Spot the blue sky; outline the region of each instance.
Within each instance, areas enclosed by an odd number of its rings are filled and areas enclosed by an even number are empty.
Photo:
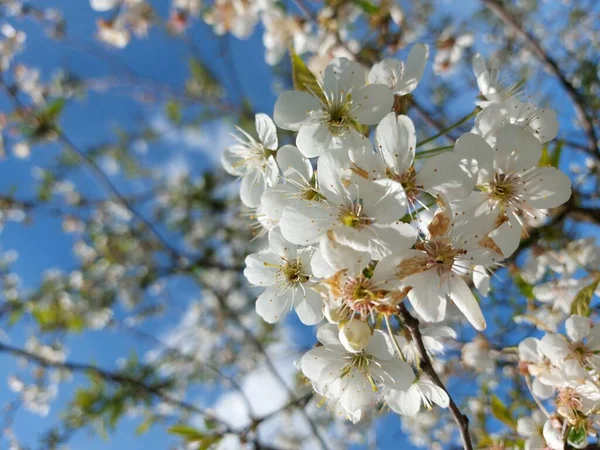
[[[168,37],[161,30],[152,30],[145,40],[134,39],[126,49],[119,51],[107,49],[93,39],[93,32],[98,14],[92,11],[86,0],[55,0],[32,2],[40,6],[51,5],[65,13],[71,42],[53,43],[46,38],[38,25],[27,21],[11,21],[15,27],[28,33],[26,52],[18,57],[18,61],[41,68],[44,80],[58,67],[66,67],[85,78],[111,75],[111,71],[105,61],[85,55],[76,48],[90,48],[125,62],[142,78],[181,88],[187,72],[188,51],[181,42]],[[81,149],[107,140],[115,126],[134,127],[141,116],[161,126],[160,107],[147,107],[120,93],[89,93],[86,98],[67,107],[63,117],[63,129]],[[61,233],[61,223],[48,214],[40,213],[32,225],[8,224],[0,235],[1,250],[15,249],[21,254],[13,269],[22,276],[25,286],[36,286],[42,272],[52,267],[71,268],[77,263],[71,252],[72,238]],[[153,167],[161,167],[166,177],[173,176],[182,171],[197,173],[211,168],[218,158],[218,153],[229,141],[228,126],[216,124],[197,133],[175,134],[151,147],[146,159]],[[227,36],[240,82],[255,111],[271,114],[276,96],[273,89],[275,81],[270,69],[264,62],[260,30],[248,40],[242,42]],[[128,334],[102,331],[85,333],[68,339],[69,361],[91,362],[107,368],[115,368],[116,360],[133,352],[144,353],[152,347]],[[71,442],[73,449],[165,449],[173,440],[160,425],[141,437],[134,433],[139,421],[126,419],[106,441],[84,431],[76,434]],[[4,192],[14,185],[18,187],[18,198],[34,196],[33,167],[51,167],[60,150],[55,144],[35,148],[29,161],[10,157],[0,162],[0,189]],[[76,377],[73,383],[61,385],[61,391],[48,416],[41,418],[23,411],[17,415],[15,430],[24,443],[36,444],[36,437],[59,420],[59,414],[81,377]],[[203,23],[195,22],[190,34],[210,67],[227,86],[233,87],[227,60],[221,56],[221,43]],[[182,306],[160,321],[154,320],[141,326],[143,330],[168,332],[177,323],[186,304],[198,294],[185,283],[177,280],[172,288],[178,295]],[[397,434],[399,423],[397,416],[389,416],[378,424],[380,449],[402,448],[409,450],[414,448]],[[72,176],[84,190],[98,197],[105,195],[84,171]],[[32,324],[24,323],[7,331],[13,345],[22,346]],[[314,337],[313,331],[301,327],[295,318],[291,318],[289,324],[297,339],[308,345]],[[0,355],[0,381],[18,369],[14,359]],[[126,183],[117,175],[116,182],[123,193],[142,192],[144,187],[138,183]],[[564,129],[568,130],[572,111],[565,106],[563,93],[559,91],[554,102],[564,110]],[[454,14],[465,20],[472,11],[473,3],[469,3]],[[5,385],[0,391],[0,404],[14,397]],[[160,16],[167,17],[167,2],[155,1]],[[451,10],[450,2],[441,2],[441,10]],[[473,105],[465,102],[459,109],[469,111]],[[424,84],[433,76],[430,72],[424,79]],[[209,397],[198,400],[210,404]]]

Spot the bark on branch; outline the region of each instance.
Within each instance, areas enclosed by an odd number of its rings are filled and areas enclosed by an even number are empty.
[[[425,347],[419,327],[419,321],[411,315],[405,305],[401,303],[398,308],[399,315],[417,345],[420,359],[420,367],[438,387],[442,388],[448,395],[449,399],[449,408],[459,428],[464,450],[473,450],[473,446],[469,432],[469,420],[467,416],[461,412],[434,368]]]

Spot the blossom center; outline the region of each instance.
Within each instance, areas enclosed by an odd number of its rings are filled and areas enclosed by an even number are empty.
[[[317,191],[317,190],[312,187],[306,187],[301,191],[300,195],[303,200],[312,201],[320,201],[324,199],[324,196]]]
[[[339,221],[344,225],[356,229],[360,229],[373,223],[374,221],[363,215],[363,207],[362,202],[358,201],[353,203],[349,206],[344,206],[340,208],[339,215]]]
[[[342,289],[342,297],[344,302],[350,310],[361,315],[363,317],[368,315],[377,308],[378,301],[384,296],[373,285],[370,280],[361,275],[360,276],[349,280],[345,283]]]
[[[409,169],[402,174],[396,174],[388,168],[386,168],[386,176],[391,179],[400,183],[404,189],[408,202],[412,204],[415,200],[418,195],[419,191],[419,187],[416,182],[417,175],[414,166],[411,165]]]
[[[294,285],[300,283],[304,283],[309,280],[309,276],[303,273],[302,268],[303,270],[302,264],[300,258],[296,258],[285,262],[281,269],[281,272],[287,283],[287,284]]]
[[[517,195],[517,185],[520,183],[521,179],[519,175],[515,173],[503,174],[505,173],[495,173],[493,180],[488,187],[488,194],[492,199],[504,204],[508,204],[514,201]]]
[[[407,259],[401,262],[396,270],[396,274],[400,279],[432,269],[436,269],[440,276],[452,271],[455,261],[458,257],[467,253],[464,249],[454,247],[447,239],[434,239],[414,244],[415,248],[422,251],[426,254],[422,257],[418,257]]]
[[[318,120],[324,123],[328,124],[329,130],[334,136],[339,136],[343,135],[352,118],[351,119],[352,105],[352,98],[350,93],[340,92],[337,96],[333,93],[325,94],[326,99],[322,104],[322,109],[317,111],[311,111],[310,116],[314,119]]]
[[[572,358],[579,362],[580,365],[585,366],[588,362],[590,357],[594,356],[594,352],[585,344],[581,342],[575,342],[569,344],[571,352],[570,358]]]

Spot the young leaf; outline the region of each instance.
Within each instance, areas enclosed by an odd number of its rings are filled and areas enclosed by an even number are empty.
[[[380,10],[380,8],[376,5],[367,0],[353,0],[353,3],[357,6],[365,13],[370,16],[370,15],[377,14]]]
[[[326,98],[321,86],[313,73],[309,69],[304,62],[294,51],[290,49],[292,68],[293,83],[296,90],[305,91],[317,96],[322,102],[326,102]]]
[[[589,306],[592,298],[597,287],[600,282],[600,277],[597,277],[592,283],[585,287],[580,290],[577,294],[571,306],[571,314],[588,317],[590,314],[590,310]]]
[[[179,424],[180,425],[175,425],[169,428],[168,431],[169,433],[178,435],[182,437],[187,442],[195,442],[200,441],[205,439],[206,435],[199,430],[187,425]]]
[[[510,427],[516,430],[516,422],[512,416],[509,410],[497,396],[492,395],[491,400],[491,407],[492,415],[498,420]]]

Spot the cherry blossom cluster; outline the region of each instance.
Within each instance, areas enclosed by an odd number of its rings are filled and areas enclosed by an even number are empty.
[[[546,333],[540,338],[528,337],[519,344],[519,372],[526,378],[532,394],[541,408],[531,416],[519,419],[518,430],[520,435],[526,438],[526,449],[540,448],[563,449],[566,443],[573,448],[586,448],[589,436],[596,436],[599,423],[596,415],[600,407],[600,382],[598,378],[600,343],[600,329],[589,316],[589,305],[594,295],[599,296],[600,251],[593,236],[568,243],[564,248],[556,249],[533,248],[520,273],[524,281],[533,286],[532,293],[538,303],[525,314],[514,318],[518,322],[528,322]],[[564,334],[557,332],[564,322]],[[555,412],[549,412],[551,404]]]
[[[533,249],[532,253],[523,266],[520,273],[524,281],[532,286],[532,293],[536,301],[535,308],[530,309],[527,313],[515,318],[518,322],[529,322],[542,331],[556,332],[561,324],[570,316],[573,310],[573,304],[578,294],[588,286],[594,286],[597,275],[600,270],[600,248],[596,245],[594,236],[569,242],[564,248],[556,249]],[[595,289],[590,289],[590,295],[600,296],[600,289],[596,285]]]
[[[521,434],[528,438],[529,448],[541,448],[546,446],[554,450],[562,450],[566,443],[575,448],[585,448],[588,444],[588,435],[597,435],[597,412],[600,407],[600,387],[598,376],[600,365],[600,329],[587,317],[572,315],[565,321],[566,335],[548,332],[540,339],[528,337],[519,344],[520,369],[530,384],[532,393],[539,403],[542,414],[537,413],[531,418],[521,418],[520,423]],[[541,402],[552,398],[556,409],[551,415]],[[538,426],[532,426],[533,421]]]
[[[407,298],[415,314],[425,323],[444,321],[449,303],[455,305],[477,331],[486,329],[486,320],[470,284],[484,296],[489,288],[489,273],[518,248],[524,223],[543,218],[546,209],[559,206],[570,198],[570,179],[555,167],[539,167],[543,144],[556,137],[558,127],[554,113],[520,101],[516,86],[501,84],[495,71],[488,70],[482,56],[474,57],[474,70],[483,100],[479,100],[473,130],[460,136],[454,146],[420,151],[413,120],[393,110],[416,89],[426,66],[429,51],[425,45],[414,45],[405,62],[385,60],[368,69],[345,58],[334,59],[315,82],[307,81],[298,90],[282,92],[274,107],[274,121],[264,114],[256,115],[256,138],[241,129],[236,144],[226,150],[221,161],[228,172],[241,178],[240,200],[255,211],[264,230],[268,232],[268,248],[247,257],[244,274],[252,285],[265,288],[256,301],[256,312],[269,324],[279,321],[293,308],[304,325],[314,325],[327,320],[316,332],[320,345],[305,354],[299,366],[316,391],[355,422],[379,400],[400,414],[415,415],[423,404],[448,406],[448,394],[422,373],[415,373],[419,357],[414,343],[394,331],[389,318],[396,316],[398,304]],[[438,337],[454,337],[451,329],[436,327],[425,345],[430,355],[444,350]],[[296,132],[295,145],[279,145],[277,127]]]

